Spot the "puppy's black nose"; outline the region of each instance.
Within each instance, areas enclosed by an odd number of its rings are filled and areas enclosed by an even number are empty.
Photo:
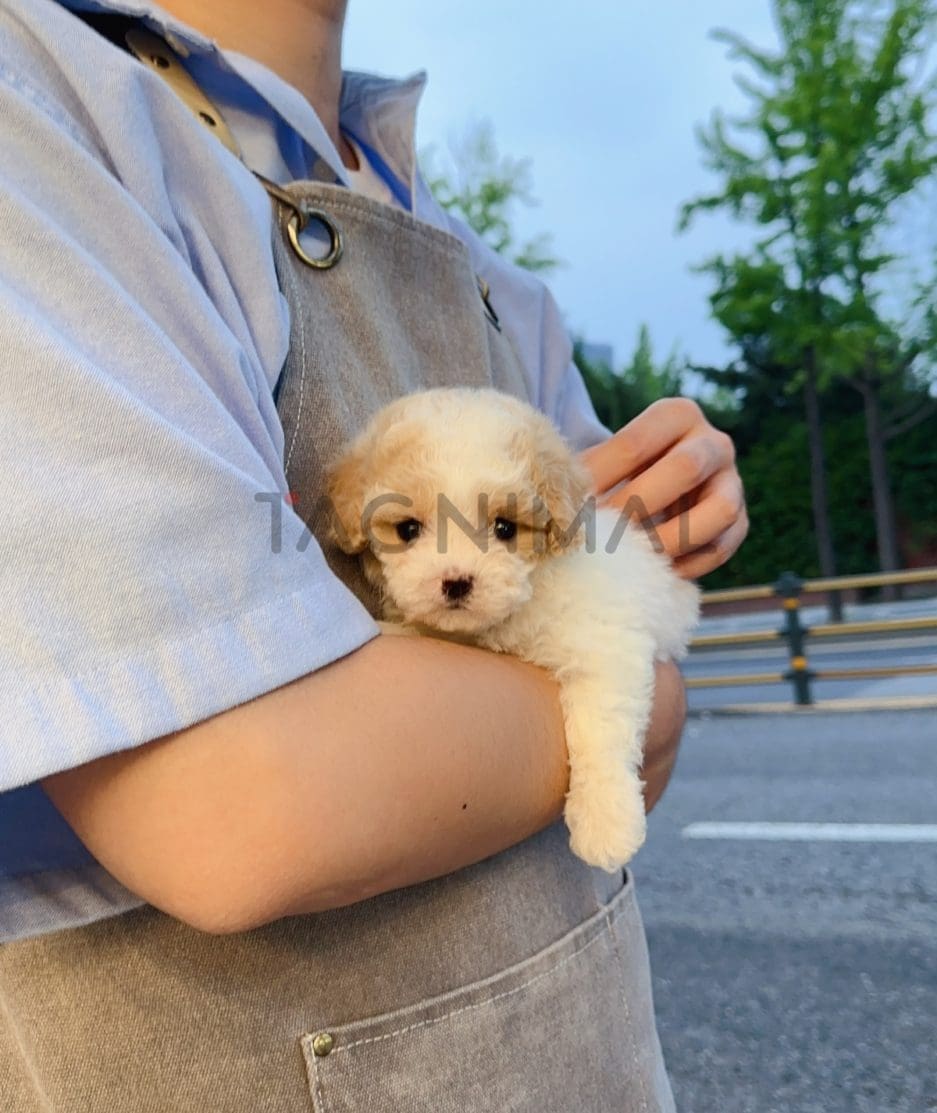
[[[453,602],[466,597],[471,592],[473,585],[473,578],[469,576],[455,579],[444,579],[442,582],[442,591],[448,601]]]

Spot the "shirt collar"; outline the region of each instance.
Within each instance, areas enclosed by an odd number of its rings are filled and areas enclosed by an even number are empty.
[[[183,59],[191,54],[212,55],[223,65],[249,84],[303,140],[317,157],[323,160],[335,178],[348,185],[347,174],[340,158],[324,127],[307,100],[294,88],[253,59],[235,52],[223,50],[214,42],[153,4],[139,0],[58,0],[69,10],[119,14],[138,19],[146,26],[160,34]],[[417,166],[415,150],[415,123],[417,110],[426,82],[426,75],[421,71],[401,81],[348,70],[344,75],[340,107],[341,125],[379,154],[392,173],[413,196]]]
[[[340,111],[341,124],[358,139],[373,148],[383,160],[392,174],[405,185],[410,194],[414,196],[417,162],[415,150],[416,115],[426,83],[426,73],[421,71],[403,80],[395,80],[368,74],[350,71],[344,74]]]
[[[182,23],[154,4],[130,0],[59,0],[60,4],[68,10],[121,15],[141,20],[147,27],[162,35],[173,49],[184,58],[191,52],[202,53],[217,50],[217,45],[192,28]]]

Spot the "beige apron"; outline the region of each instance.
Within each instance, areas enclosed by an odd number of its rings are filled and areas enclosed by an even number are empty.
[[[92,925],[0,946],[0,1110],[6,1113],[402,1113],[656,1113],[674,1109],[654,1022],[646,944],[631,880],[589,869],[569,853],[565,829],[558,824],[517,846],[457,874],[331,912],[287,919],[241,935],[215,937],[203,934],[148,906]],[[356,564],[332,548],[323,535],[320,499],[324,468],[340,445],[388,400],[425,386],[449,384],[493,385],[526,397],[526,382],[519,361],[480,294],[466,248],[459,241],[402,213],[333,185],[308,182],[289,187],[292,199],[321,209],[343,241],[344,255],[331,269],[310,269],[289,246],[290,208],[281,204],[274,246],[279,279],[292,313],[292,347],[278,396],[290,490],[335,571],[374,609]],[[302,243],[313,254],[312,235],[326,226],[314,219]]]
[[[236,937],[208,937],[148,907],[100,923],[0,947],[0,1108],[11,1113],[353,1113],[625,1113],[674,1109],[654,1024],[646,946],[631,881],[591,870],[569,854],[565,829],[560,825],[460,873],[332,912],[288,919]],[[292,311],[293,343],[278,402],[285,430],[289,479],[300,509],[317,506],[324,462],[380,405],[406,391],[441,383],[492,384],[522,394],[524,378],[506,337],[490,322],[462,243],[403,214],[333,186],[304,182],[293,191],[326,210],[344,238],[344,257],[325,272],[304,267],[279,235],[275,238],[278,273]],[[334,568],[355,584],[350,567],[330,551]]]
[[[394,208],[370,200],[337,185],[306,183],[293,190],[305,210],[319,211],[344,246],[340,262],[326,269],[309,268],[288,248],[290,209],[280,205],[281,236],[276,256],[279,282],[292,310],[290,352],[276,403],[285,432],[285,466],[295,508],[322,546],[330,566],[376,616],[377,598],[362,576],[360,559],[348,556],[326,537],[326,509],[322,491],[324,470],[376,411],[395,398],[424,388],[450,385],[493,386],[529,400],[526,377],[470,266],[466,247],[457,239]],[[326,256],[332,239],[320,219],[312,219],[301,241],[314,259]]]

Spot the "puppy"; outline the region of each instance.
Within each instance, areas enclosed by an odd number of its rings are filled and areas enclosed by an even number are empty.
[[[434,389],[402,398],[380,411],[336,463],[328,478],[335,540],[346,553],[361,553],[367,579],[381,591],[385,631],[439,636],[514,655],[551,671],[559,682],[570,767],[570,784],[564,810],[572,851],[588,863],[614,872],[629,860],[645,840],[645,816],[639,772],[653,696],[654,660],[681,657],[698,614],[697,588],[679,579],[642,527],[629,524],[616,510],[595,509],[588,474],[549,420],[527,404],[492,389]]]

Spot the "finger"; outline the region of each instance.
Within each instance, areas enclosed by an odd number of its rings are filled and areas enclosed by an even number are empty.
[[[741,480],[735,470],[719,472],[703,484],[696,496],[692,506],[680,508],[677,513],[655,528],[659,545],[673,559],[688,555],[705,546],[714,543],[737,522],[744,510],[745,504]]]
[[[686,436],[676,444],[662,457],[601,503],[627,512],[629,516],[648,517],[666,509],[699,488],[718,471],[731,469],[734,458],[731,442],[724,434],[711,431],[707,434]]]
[[[749,525],[747,513],[743,513],[740,519],[716,541],[687,556],[679,558],[673,564],[674,569],[681,578],[689,580],[698,579],[726,563],[733,556],[747,536]]]
[[[593,475],[596,493],[605,492],[648,466],[705,419],[698,405],[689,398],[665,398],[657,401],[603,443],[581,453],[581,459]]]

